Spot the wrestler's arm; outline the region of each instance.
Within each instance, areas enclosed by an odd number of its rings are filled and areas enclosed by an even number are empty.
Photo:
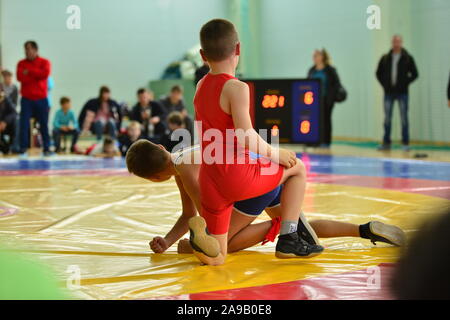
[[[230,112],[233,120],[234,126],[236,130],[240,129],[244,131],[245,135],[236,134],[237,139],[239,144],[244,147],[253,152],[269,158],[273,161],[282,165],[287,168],[293,167],[297,161],[295,153],[289,150],[281,148],[273,148],[257,133],[253,127],[251,120],[249,108],[250,108],[250,96],[248,84],[238,80],[229,80],[225,85],[221,97],[221,106],[224,110]]]
[[[177,166],[186,191],[194,202],[200,213],[201,208],[200,195],[200,186],[198,180],[200,165],[184,164]],[[208,265],[219,265],[223,264],[225,260],[226,252],[227,234],[223,235],[218,235],[220,236],[213,235],[218,241],[223,251],[218,256],[213,258],[209,257],[202,253],[194,251],[194,253],[201,262]]]
[[[191,217],[195,216],[197,212],[194,201],[190,197],[186,191],[184,187],[183,183],[180,177],[176,175],[175,179],[179,190],[182,203],[182,213],[175,224],[172,228],[167,234],[164,238],[160,237],[156,237],[150,242],[150,246],[152,250],[156,253],[161,253],[165,251],[183,236],[189,229],[188,222]]]

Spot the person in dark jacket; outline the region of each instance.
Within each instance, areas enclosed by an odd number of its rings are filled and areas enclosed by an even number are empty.
[[[320,79],[322,84],[321,88],[323,120],[323,134],[321,147],[326,148],[330,147],[332,140],[332,112],[335,102],[336,95],[341,85],[337,70],[330,63],[330,59],[329,55],[325,49],[320,50],[315,50],[313,56],[314,65],[308,70],[308,78],[316,79]]]
[[[168,129],[161,142],[161,144],[165,147],[167,151],[171,152],[175,152],[191,146],[191,141],[185,141],[184,139],[183,132],[178,131],[185,128],[184,116],[178,111],[174,111],[169,114],[167,118],[168,124]]]
[[[82,133],[84,134],[88,131],[90,131],[96,135],[97,140],[101,140],[104,133],[107,132],[110,137],[114,139],[116,138],[121,126],[122,118],[122,111],[120,105],[115,100],[111,99],[109,87],[103,86],[100,89],[99,97],[88,100],[83,107],[79,116],[78,122],[82,129]]]
[[[195,72],[195,78],[194,82],[196,86],[200,80],[210,71],[210,69],[207,63],[204,63],[201,67],[197,68]]]
[[[168,126],[167,117],[171,112],[177,111],[181,113],[184,117],[185,127],[190,133],[193,140],[194,134],[194,130],[193,126],[194,124],[192,119],[189,115],[183,100],[183,89],[180,85],[176,85],[172,87],[169,95],[161,99],[160,103],[164,106],[166,118],[164,120],[166,127]]]
[[[10,99],[7,99],[2,85],[0,85],[0,151],[4,154],[8,154],[10,150],[11,145],[15,137],[15,132],[16,118],[17,114],[15,109],[11,103]]]
[[[17,111],[18,100],[19,96],[19,92],[17,86],[13,82],[13,73],[7,70],[2,70],[1,74],[3,78],[3,86],[5,94],[5,98],[10,100],[9,101],[16,111]],[[16,118],[14,140],[11,147],[13,153],[20,153],[20,143],[19,139],[20,127],[19,128],[20,120],[18,112]]]
[[[391,123],[394,101],[398,100],[400,109],[402,132],[402,142],[404,151],[409,151],[409,134],[408,111],[408,88],[411,83],[418,78],[418,71],[413,58],[403,47],[401,35],[394,35],[392,39],[392,49],[380,59],[376,72],[376,76],[384,90],[384,111],[385,115],[384,124],[384,134],[383,143],[378,150],[389,150],[391,145]]]
[[[127,132],[123,134],[119,135],[118,141],[119,143],[119,149],[123,157],[125,157],[128,150],[134,142],[140,139],[147,139],[148,137],[142,134],[140,122],[139,124],[137,121],[131,121],[128,126],[127,128]]]
[[[163,121],[166,117],[165,113],[164,108],[159,102],[153,100],[153,93],[144,88],[140,88],[137,92],[138,101],[132,109],[130,113],[130,120],[139,122],[142,126],[144,135],[153,139],[157,142],[165,133],[166,127]]]

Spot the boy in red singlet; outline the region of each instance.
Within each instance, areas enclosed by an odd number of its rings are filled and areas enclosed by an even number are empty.
[[[280,184],[284,185],[281,200],[281,227],[276,249],[276,257],[281,258],[310,257],[320,253],[324,247],[310,244],[303,240],[296,231],[305,191],[306,173],[303,163],[291,151],[273,148],[262,139],[252,127],[249,110],[249,90],[247,85],[234,77],[240,54],[240,45],[237,33],[232,23],[226,20],[214,19],[205,24],[200,31],[201,53],[203,60],[209,64],[210,72],[198,83],[194,101],[196,118],[199,123],[202,161],[199,177],[201,200],[201,216],[192,218],[189,223],[191,233],[190,240],[196,256],[205,264],[216,265],[223,264],[227,251],[227,236],[232,208],[235,202],[259,196],[272,190]],[[249,152],[254,152],[272,161],[266,161],[262,158],[251,159]],[[245,132],[245,135],[239,134],[238,130]]]

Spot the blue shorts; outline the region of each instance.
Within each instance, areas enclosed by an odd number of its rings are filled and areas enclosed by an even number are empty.
[[[238,210],[242,214],[255,217],[259,215],[267,208],[278,206],[280,203],[281,192],[282,188],[281,186],[277,186],[276,188],[269,192],[260,196],[246,200],[240,201],[234,203],[234,208]]]

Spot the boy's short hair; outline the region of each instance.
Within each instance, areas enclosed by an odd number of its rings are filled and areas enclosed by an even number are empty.
[[[175,125],[182,126],[184,122],[184,118],[182,114],[181,113],[177,111],[174,111],[169,114],[167,119],[168,123],[174,124]]]
[[[167,153],[157,145],[150,142],[150,141],[144,139],[140,139],[133,143],[127,152],[126,157],[126,161],[127,167],[129,172],[139,177],[144,178],[149,178],[158,173],[164,170],[167,164],[168,158]]]
[[[115,143],[113,139],[110,137],[105,137],[103,142],[103,146],[108,145],[114,144]]]
[[[69,102],[70,102],[70,98],[64,96],[60,98],[60,104],[61,106]]]
[[[127,129],[134,127],[136,127],[141,128],[141,124],[137,121],[131,121],[128,126]]]
[[[213,19],[202,26],[200,33],[200,39],[201,47],[205,56],[208,60],[217,62],[222,61],[231,56],[235,49],[236,45],[239,41],[237,32],[234,25],[230,21],[223,19]]]
[[[140,95],[148,91],[147,89],[143,88],[139,88],[137,91],[137,95]]]
[[[183,87],[180,85],[174,85],[171,89],[172,94],[173,92],[177,92],[182,93],[183,91]]]
[[[3,77],[12,77],[13,73],[8,70],[2,70],[1,74],[2,74]]]
[[[110,93],[110,91],[109,87],[105,86],[101,86],[99,92],[99,97],[101,98],[104,93]]]
[[[29,40],[24,43],[24,48],[27,48],[27,46],[31,46],[33,49],[38,50],[38,45],[36,41],[32,40]]]

